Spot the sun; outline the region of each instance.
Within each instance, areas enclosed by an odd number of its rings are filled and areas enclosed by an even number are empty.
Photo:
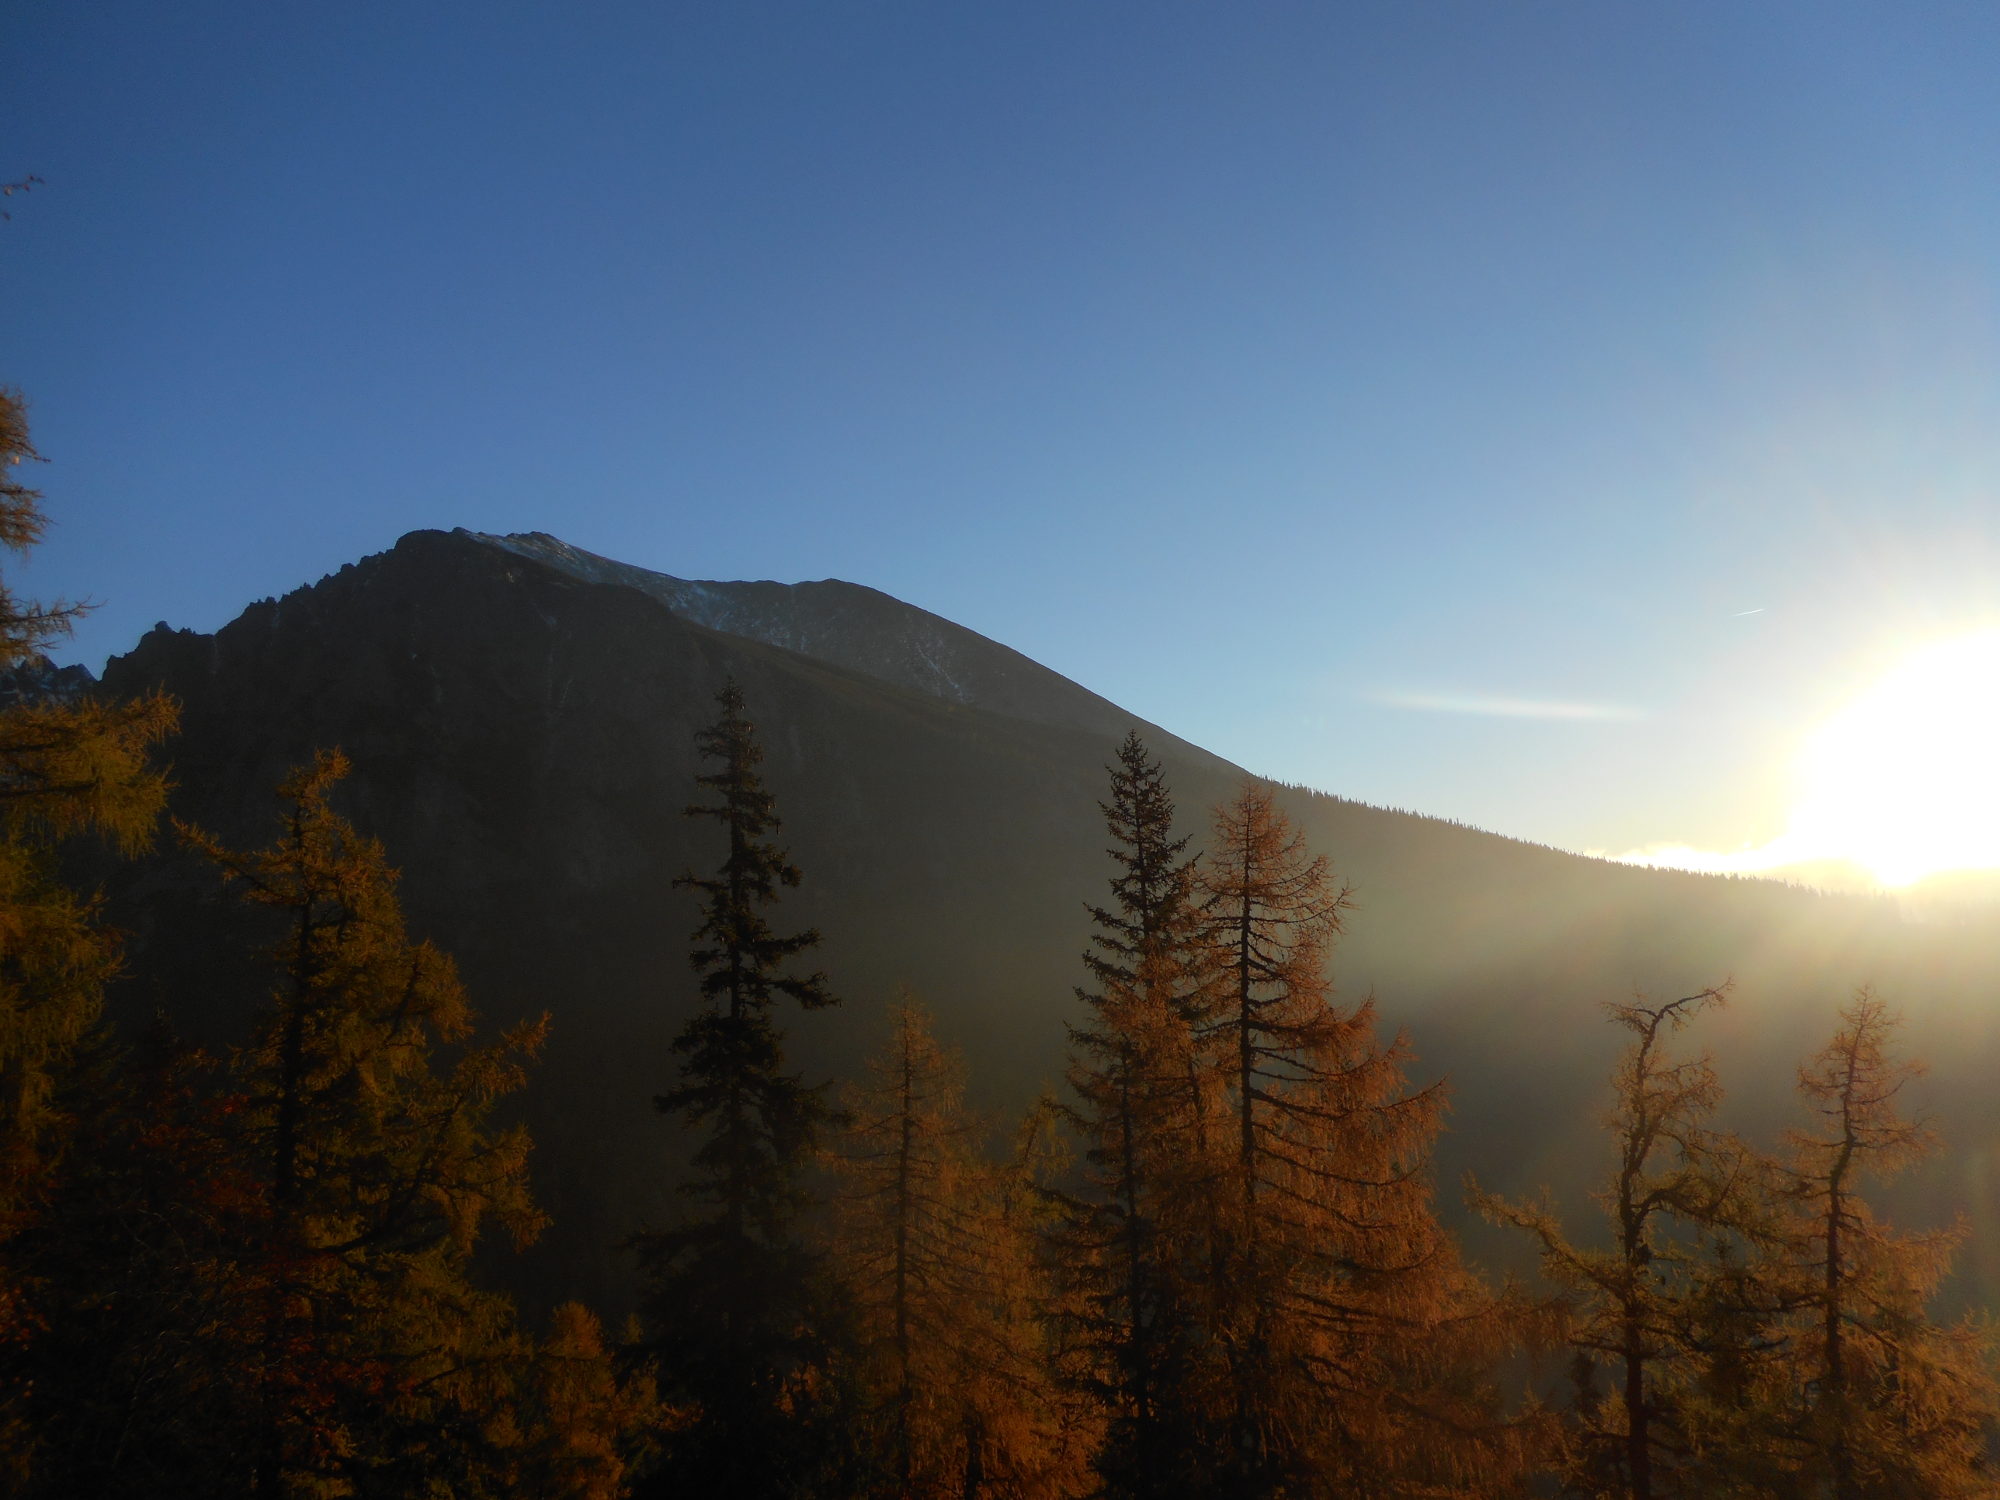
[[[1883,887],[1904,887],[1934,874],[2000,867],[2000,627],[1936,642],[1913,653],[1817,729],[1805,745],[1799,765],[1800,791],[1789,830],[1781,840],[1797,856],[1846,859],[1866,868]]]

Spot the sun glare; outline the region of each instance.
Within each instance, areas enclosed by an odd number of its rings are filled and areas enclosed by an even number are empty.
[[[1618,857],[1627,862],[1713,872],[1783,876],[1819,885],[1906,888],[1935,875],[2000,871],[2000,627],[1935,642],[1913,652],[1813,731],[1800,750],[1792,812],[1785,832],[1767,844],[1725,852],[1659,844]]]
[[[1914,653],[1820,727],[1806,745],[1801,764],[1801,795],[1784,842],[1806,857],[1844,857],[1869,869],[1883,886],[1902,887],[1939,872],[2000,867],[2000,628],[1935,643]]]

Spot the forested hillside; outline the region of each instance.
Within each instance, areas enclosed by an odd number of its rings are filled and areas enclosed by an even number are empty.
[[[458,959],[486,1014],[508,1021],[552,1010],[557,1022],[527,1115],[541,1144],[535,1171],[556,1223],[534,1256],[536,1296],[583,1292],[624,1307],[630,1273],[607,1249],[623,1224],[665,1211],[660,1162],[674,1138],[640,1115],[666,1042],[697,1002],[682,960],[693,908],[671,881],[700,862],[699,831],[679,815],[694,776],[693,737],[726,679],[739,682],[767,741],[768,773],[807,882],[788,899],[799,919],[826,933],[823,963],[849,1003],[837,1016],[801,1018],[796,1053],[815,1076],[851,1076],[899,985],[935,1008],[944,1037],[980,1060],[969,1085],[983,1105],[1016,1108],[1060,1076],[1088,919],[1107,866],[1097,806],[1117,739],[1134,728],[1156,749],[1198,847],[1209,809],[1232,796],[1242,772],[1012,653],[883,596],[833,585],[699,585],[703,613],[825,649],[837,662],[711,629],[680,612],[696,586],[602,563],[541,540],[422,532],[309,588],[254,606],[214,637],[156,630],[105,674],[113,698],[164,689],[184,706],[174,757],[177,814],[250,843],[269,835],[272,785],[321,746],[340,746],[354,764],[339,803],[402,870],[412,923]],[[1615,1036],[1597,1020],[1605,1002],[1734,982],[1732,1003],[1707,1026],[1747,1124],[1773,1125],[1793,1066],[1855,986],[1871,982],[1906,1009],[1912,1047],[1934,1060],[1925,1096],[1956,1143],[1956,1166],[1905,1205],[1930,1218],[1974,1209],[2000,1112],[1986,1081],[1999,1066],[2000,955],[1978,930],[1906,924],[1887,902],[1593,861],[1431,819],[1279,786],[1277,802],[1353,891],[1355,910],[1327,963],[1339,996],[1376,994],[1385,1018],[1410,1030],[1419,1076],[1449,1078],[1454,1124],[1439,1141],[1441,1180],[1468,1170],[1509,1191],[1584,1182]],[[213,974],[186,866],[169,859],[128,869],[113,882],[115,916],[139,936],[117,1010],[138,1018],[165,1001],[197,1032],[232,1004]],[[908,642],[944,639],[958,687],[918,690]],[[1983,1227],[1966,1262],[1982,1295],[2000,1288],[2000,1244]]]
[[[1996,1397],[1986,1334],[1954,1310],[1985,1295],[1999,1248],[1984,1209],[1995,961],[1979,930],[1907,924],[1885,903],[1611,865],[1255,779],[971,633],[847,585],[688,585],[531,539],[424,532],[206,636],[158,628],[86,695],[52,693],[34,659],[62,617],[14,604],[17,699],[7,716],[9,1197],[0,1237],[0,1434],[22,1493],[500,1494],[1460,1496],[1981,1493]],[[1970,1210],[1970,1239],[1930,1230]]]

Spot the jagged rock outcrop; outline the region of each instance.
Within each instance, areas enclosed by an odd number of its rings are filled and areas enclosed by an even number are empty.
[[[53,702],[60,703],[75,701],[90,693],[96,686],[96,679],[86,666],[78,664],[59,666],[44,654],[38,653],[0,672],[0,710],[25,704]]]

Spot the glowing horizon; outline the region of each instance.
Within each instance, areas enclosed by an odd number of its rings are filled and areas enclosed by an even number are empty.
[[[1989,628],[1928,643],[1912,652],[1805,736],[1796,764],[1794,798],[1785,832],[1763,844],[1723,852],[1665,842],[1611,856],[1621,862],[1704,872],[1791,876],[1817,883],[1851,887],[1858,873],[1878,889],[1898,891],[1939,875],[2000,870],[2000,628]]]

